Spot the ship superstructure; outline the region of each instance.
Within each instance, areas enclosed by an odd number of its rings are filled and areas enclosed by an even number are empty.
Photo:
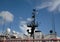
[[[51,32],[47,35],[43,34],[42,31],[38,30],[39,29],[35,30],[36,28],[34,27],[38,27],[38,23],[34,20],[36,20],[36,16],[35,18],[37,10],[35,9],[33,9],[32,15],[32,19],[31,24],[27,24],[28,27],[31,27],[31,32],[28,31],[30,30],[27,30],[28,34],[29,34],[31,35],[26,35],[21,33],[16,33],[14,30],[11,35],[10,30],[9,28],[8,28],[5,33],[6,34],[0,34],[0,42],[48,42],[46,41],[50,42],[57,41],[55,42],[60,42],[60,37],[58,37],[55,33],[55,31],[53,31],[55,28],[52,30],[49,31]]]

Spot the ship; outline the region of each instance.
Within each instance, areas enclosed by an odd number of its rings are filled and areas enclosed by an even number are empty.
[[[0,42],[60,42],[60,37],[58,37],[56,32],[54,30],[50,30],[49,32],[50,33],[46,35],[42,33],[43,32],[35,28],[38,27],[38,23],[34,20],[36,20],[35,17],[36,19],[35,15],[36,15],[38,10],[34,9],[33,8],[32,17],[30,18],[34,19],[30,22],[30,25],[28,22],[27,27],[31,27],[31,31],[30,33],[28,28],[28,31],[27,29],[28,35],[23,34],[21,33],[17,33],[14,31],[13,30],[11,34],[10,31],[10,29],[8,27],[5,33],[3,34],[4,33],[0,34]]]

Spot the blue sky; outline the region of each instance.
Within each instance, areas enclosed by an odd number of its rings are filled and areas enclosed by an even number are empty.
[[[0,16],[0,26],[1,28],[0,28],[0,31],[2,31],[3,27],[5,31],[7,28],[10,28],[12,32],[13,30],[17,32],[23,32],[23,33],[28,33],[26,31],[28,27],[26,25],[27,22],[31,20],[30,18],[32,16],[32,10],[33,10],[33,8],[36,8],[38,10],[38,14],[36,14],[36,16],[37,18],[36,18],[36,21],[38,21],[39,24],[39,26],[37,29],[41,30],[42,32],[46,34],[49,34],[49,30],[51,30],[52,29],[52,19],[51,18],[52,18],[52,14],[54,14],[54,17],[55,17],[55,28],[58,36],[60,36],[60,32],[59,31],[60,31],[60,0],[0,0],[0,15],[2,14],[2,19],[1,16]],[[3,19],[3,20],[2,20]],[[4,21],[5,21],[5,22]],[[3,22],[4,22],[4,23]]]

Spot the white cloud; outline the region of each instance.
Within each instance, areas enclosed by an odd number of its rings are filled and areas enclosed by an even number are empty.
[[[27,18],[27,21],[32,21],[34,19],[30,18]]]
[[[36,7],[38,9],[40,9],[47,8],[50,12],[58,10],[59,12],[60,10],[60,0],[51,0],[53,1],[48,1],[44,2]]]
[[[51,2],[44,2],[46,3],[42,3],[41,5],[36,6],[37,9],[41,9],[49,7],[51,4]],[[48,6],[48,4],[49,4],[49,5]]]
[[[33,1],[32,3],[33,0],[25,0],[27,1],[29,5],[33,5]]]
[[[21,20],[24,18],[20,17],[19,16],[20,20]]]
[[[0,24],[3,24],[2,16],[0,14]]]
[[[2,11],[1,13],[0,11],[0,15],[5,21],[12,22],[14,17],[13,14],[8,11]]]
[[[27,27],[27,21],[20,21],[20,26],[19,26],[23,33],[27,35],[28,33],[27,34],[27,29],[32,29],[29,27]]]

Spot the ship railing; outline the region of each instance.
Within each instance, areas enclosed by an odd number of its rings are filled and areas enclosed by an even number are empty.
[[[7,39],[5,40],[0,40],[0,42],[60,42],[60,39]]]

